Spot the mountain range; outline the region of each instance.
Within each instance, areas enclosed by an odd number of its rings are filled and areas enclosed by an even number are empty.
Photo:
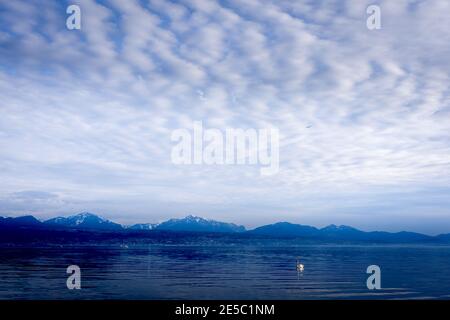
[[[433,240],[433,237],[423,234],[405,231],[394,233],[379,231],[365,232],[352,227],[341,225],[342,226],[330,225],[320,229],[305,225],[293,224],[286,222],[281,222],[263,226],[249,231],[249,233],[272,236],[275,235],[280,235],[296,237],[317,238],[333,240],[366,241],[388,241],[411,242]]]
[[[78,214],[67,217],[56,217],[42,222],[31,215],[13,218],[11,217],[0,217],[0,227],[27,227],[51,229],[70,229],[98,231],[117,231],[136,230],[147,231],[152,230],[175,231],[204,232],[218,232],[223,233],[246,232],[245,227],[230,223],[221,222],[213,220],[209,220],[191,215],[181,219],[172,219],[159,223],[142,223],[129,226],[124,226],[98,216],[92,213],[87,212],[83,212]]]
[[[263,226],[247,231],[244,226],[197,217],[192,215],[179,219],[172,219],[159,223],[144,223],[126,226],[116,223],[89,212],[84,212],[68,217],[57,217],[44,221],[40,221],[33,216],[11,217],[0,217],[0,229],[7,229],[11,230],[18,229],[63,230],[72,230],[122,232],[149,232],[154,231],[177,232],[229,233],[263,237],[284,237],[334,241],[359,241],[382,242],[450,242],[450,234],[443,234],[436,236],[431,236],[413,232],[404,231],[395,233],[380,231],[367,232],[348,226],[340,226],[332,225],[322,228],[285,222],[280,222]]]

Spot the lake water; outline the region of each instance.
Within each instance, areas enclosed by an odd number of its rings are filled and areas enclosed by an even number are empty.
[[[351,299],[412,299],[423,298],[450,299],[450,246],[399,246],[305,245],[301,246],[289,244],[263,245],[215,243],[190,245],[151,244],[122,246],[118,245],[38,248],[0,248],[0,299]],[[66,286],[66,267],[73,264],[81,267],[82,290],[68,290]],[[382,290],[368,290],[366,286],[366,267],[374,264],[380,266]],[[301,273],[296,272],[296,260],[299,255],[306,269]]]

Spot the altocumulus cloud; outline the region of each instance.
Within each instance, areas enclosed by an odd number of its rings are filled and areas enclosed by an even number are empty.
[[[370,228],[408,228],[423,231],[450,231],[450,207],[447,198],[450,187],[450,97],[449,93],[450,55],[450,4],[447,0],[411,1],[377,1],[382,13],[382,29],[371,31],[366,28],[366,9],[373,1],[283,1],[243,0],[217,1],[179,0],[120,1],[116,0],[36,1],[2,1],[0,5],[0,152],[2,213],[47,215],[81,209],[96,210],[120,221],[154,221],[191,212],[211,218],[231,220],[249,226],[283,219],[305,223],[347,223]],[[194,121],[203,121],[204,126],[222,129],[279,127],[281,136],[280,171],[276,176],[260,177],[258,168],[249,166],[174,166],[170,160],[172,129],[191,128]],[[65,29],[66,9],[69,4],[79,4],[82,14],[82,30]]]

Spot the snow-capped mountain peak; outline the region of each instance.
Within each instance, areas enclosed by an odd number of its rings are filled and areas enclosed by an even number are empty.
[[[132,230],[153,230],[157,228],[158,224],[148,223],[141,223],[133,225],[132,225],[125,228]]]
[[[163,222],[158,225],[156,229],[161,230],[186,231],[194,231],[217,232],[242,232],[246,230],[243,226],[239,226],[232,223],[221,222],[213,220],[209,220],[199,217],[193,215],[189,215],[184,218],[173,219]]]
[[[117,230],[122,229],[122,226],[116,223],[110,221],[106,219],[100,217],[92,213],[86,212],[81,213],[67,217],[59,217],[55,218],[45,221],[45,223],[50,224],[55,224],[68,227],[83,229],[94,229],[113,230]]]

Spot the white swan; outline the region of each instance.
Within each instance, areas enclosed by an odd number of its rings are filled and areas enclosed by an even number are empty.
[[[296,268],[298,272],[303,272],[304,270],[304,265],[301,263],[300,263],[299,259],[297,259]]]

